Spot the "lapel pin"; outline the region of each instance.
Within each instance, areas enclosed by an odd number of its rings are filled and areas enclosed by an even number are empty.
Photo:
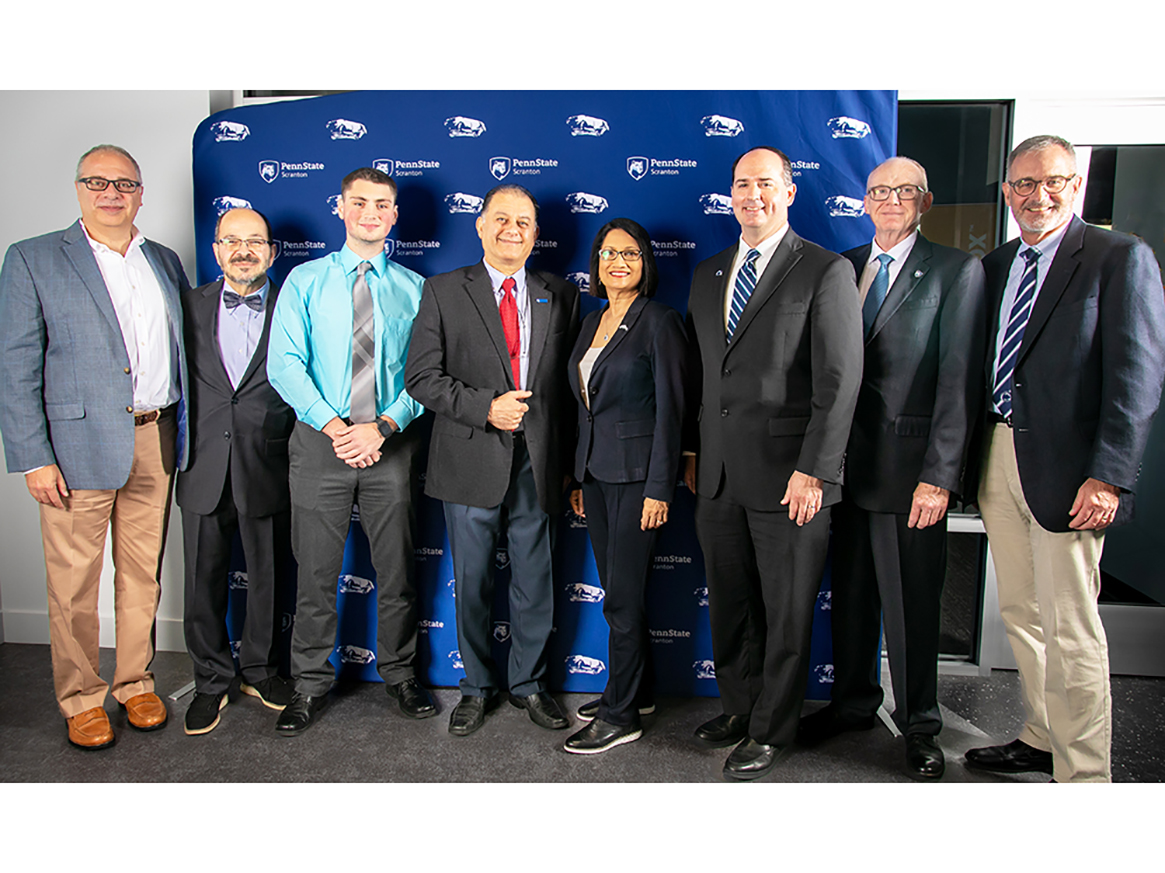
[[[914,274],[914,278],[919,278],[923,276],[923,271],[919,269],[920,270],[916,270]]]
[[[718,277],[723,275],[723,271],[721,270],[717,270],[715,274]]]
[[[548,302],[548,298],[536,298],[536,303],[543,303],[543,304]]]
[[[622,330],[628,330],[628,326],[624,324],[620,324],[619,328],[617,329]]]

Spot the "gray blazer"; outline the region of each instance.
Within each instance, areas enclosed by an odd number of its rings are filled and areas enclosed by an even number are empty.
[[[122,487],[129,477],[134,449],[133,397],[128,358],[116,313],[96,260],[79,222],[63,230],[15,243],[8,249],[0,274],[0,420],[8,472],[21,472],[56,463],[69,488],[112,490]],[[177,254],[147,239],[142,249],[162,288],[171,330],[178,352],[181,387],[188,385],[180,295],[189,285]],[[178,403],[178,469],[185,469],[187,461],[185,402]]]

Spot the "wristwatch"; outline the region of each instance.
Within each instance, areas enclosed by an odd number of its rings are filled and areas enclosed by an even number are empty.
[[[376,426],[381,436],[386,440],[395,432],[393,426],[389,421],[382,417],[378,417],[376,420]]]

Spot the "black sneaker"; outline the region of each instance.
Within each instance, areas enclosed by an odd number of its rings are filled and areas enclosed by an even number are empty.
[[[218,726],[220,719],[220,711],[228,705],[230,696],[225,692],[215,695],[196,692],[185,714],[184,731],[187,735],[200,735],[208,733]]]
[[[294,690],[292,683],[278,676],[273,676],[252,685],[241,681],[240,688],[242,693],[259,699],[266,707],[276,710],[283,710],[291,701]]]
[[[596,717],[600,706],[601,699],[595,699],[579,707],[577,711],[577,717],[583,721],[590,721]],[[641,705],[638,709],[638,713],[641,717],[655,712],[655,707],[654,703],[648,703]]]

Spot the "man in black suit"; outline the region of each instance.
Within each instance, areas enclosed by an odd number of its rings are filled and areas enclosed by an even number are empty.
[[[733,167],[732,205],[743,234],[739,243],[696,266],[687,315],[693,392],[686,441],[685,480],[697,495],[696,526],[706,565],[714,660],[724,714],[697,728],[697,738],[713,747],[736,745],[723,768],[727,779],[754,779],[767,774],[794,739],[806,684],[813,609],[826,559],[831,505],[840,499],[844,453],[861,377],[861,317],[851,264],[799,236],[788,227],[787,212],[796,195],[789,158],[778,150],[761,146],[739,157]]]
[[[546,689],[547,648],[553,617],[551,518],[563,508],[564,474],[574,434],[563,422],[574,420],[566,380],[566,361],[578,332],[579,294],[575,286],[555,276],[527,269],[526,263],[538,234],[536,199],[520,185],[502,185],[487,193],[476,227],[485,252],[482,262],[426,280],[406,365],[406,384],[410,395],[436,414],[431,441],[425,491],[443,502],[454,568],[458,639],[466,676],[461,681],[462,698],[450,717],[450,734],[463,737],[480,728],[501,687],[490,657],[495,546],[502,529],[506,531],[511,564],[509,686],[511,704],[527,709],[533,722],[547,729],[564,729],[569,723]]]
[[[967,751],[967,766],[999,772],[1047,772],[1057,781],[1111,781],[1111,698],[1106,639],[1098,608],[1104,529],[1131,519],[1138,473],[1165,376],[1165,304],[1159,267],[1151,249],[1137,238],[1089,226],[1073,216],[1073,204],[1082,186],[1072,145],[1057,136],[1036,136],[1022,142],[1009,154],[1004,194],[1022,235],[984,258],[990,325],[986,370],[988,396],[980,423],[981,473],[977,495],[995,563],[1001,612],[1020,674],[1026,721],[1016,741]]]
[[[933,200],[922,165],[901,156],[885,161],[869,175],[864,205],[877,231],[872,242],[846,252],[858,278],[865,334],[863,378],[847,449],[847,466],[843,497],[833,514],[832,628],[834,675],[831,704],[801,720],[797,741],[809,746],[845,731],[871,729],[884,695],[880,683],[880,631],[884,624],[895,698],[894,723],[905,736],[908,773],[919,779],[940,779],[946,766],[936,738],[943,725],[936,697],[941,595],[946,569],[946,513],[952,492],[960,495],[971,423],[981,398],[985,330],[983,272],[977,258],[956,249],[931,243],[917,231]]]
[[[272,260],[270,227],[263,215],[249,209],[233,209],[220,216],[215,231],[214,253],[224,277],[188,292],[183,297],[185,336],[191,381],[189,391],[192,440],[189,468],[178,476],[177,501],[182,510],[185,559],[185,636],[195,675],[195,695],[185,715],[185,733],[192,735],[206,734],[219,724],[219,711],[227,705],[235,673],[226,626],[229,564],[234,533],[240,533],[247,570],[246,614],[238,653],[243,692],[280,711],[291,700],[291,685],[277,675],[278,587],[289,578],[290,506],[288,479],[288,439],[295,420],[294,412],[268,382],[266,368],[271,318],[278,292],[265,273]]]

